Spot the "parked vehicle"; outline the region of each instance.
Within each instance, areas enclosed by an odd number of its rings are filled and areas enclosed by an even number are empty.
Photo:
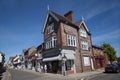
[[[105,72],[115,72],[119,73],[120,71],[120,66],[117,64],[107,64],[107,66],[105,68]]]

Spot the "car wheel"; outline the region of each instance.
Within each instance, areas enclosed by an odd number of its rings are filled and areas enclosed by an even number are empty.
[[[118,73],[120,72],[119,70],[118,70],[115,71]]]

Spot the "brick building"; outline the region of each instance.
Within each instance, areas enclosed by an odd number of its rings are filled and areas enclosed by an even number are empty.
[[[94,67],[95,69],[99,69],[105,67],[105,65],[109,63],[107,56],[104,52],[102,48],[98,46],[93,45],[92,47],[93,51],[93,55]]]
[[[68,74],[73,73],[77,73],[81,72],[88,71],[92,70],[94,66],[93,65],[93,61],[91,57],[92,57],[92,49],[91,36],[90,32],[85,23],[83,19],[75,23],[74,24],[72,14],[73,12],[71,10],[67,12],[64,16],[62,16],[55,12],[51,10],[48,10],[48,11],[45,23],[43,28],[44,40],[44,48],[42,52],[43,61],[48,67],[48,72],[58,73],[62,73],[63,69],[62,59],[64,56],[68,59],[67,60],[65,63],[66,69],[66,73]]]

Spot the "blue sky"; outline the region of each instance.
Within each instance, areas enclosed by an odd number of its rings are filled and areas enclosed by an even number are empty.
[[[71,0],[0,0],[0,51],[4,52],[6,54],[6,58],[8,61],[9,56],[12,56],[17,54],[21,54],[23,49],[25,49],[33,46],[37,46],[43,42],[43,38],[42,29],[46,18],[47,12],[47,7],[49,4],[50,9],[62,15],[68,11],[69,10],[73,10],[73,12],[74,22],[75,22],[81,19],[81,17],[84,17],[86,24],[90,31],[92,35],[92,41],[94,45],[100,45],[104,42],[110,43],[115,49],[117,51],[117,55],[120,56],[120,11],[120,0],[73,0],[75,1]]]

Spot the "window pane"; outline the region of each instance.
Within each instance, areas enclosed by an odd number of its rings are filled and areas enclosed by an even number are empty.
[[[68,46],[76,46],[76,37],[73,35],[69,35],[68,33]]]

